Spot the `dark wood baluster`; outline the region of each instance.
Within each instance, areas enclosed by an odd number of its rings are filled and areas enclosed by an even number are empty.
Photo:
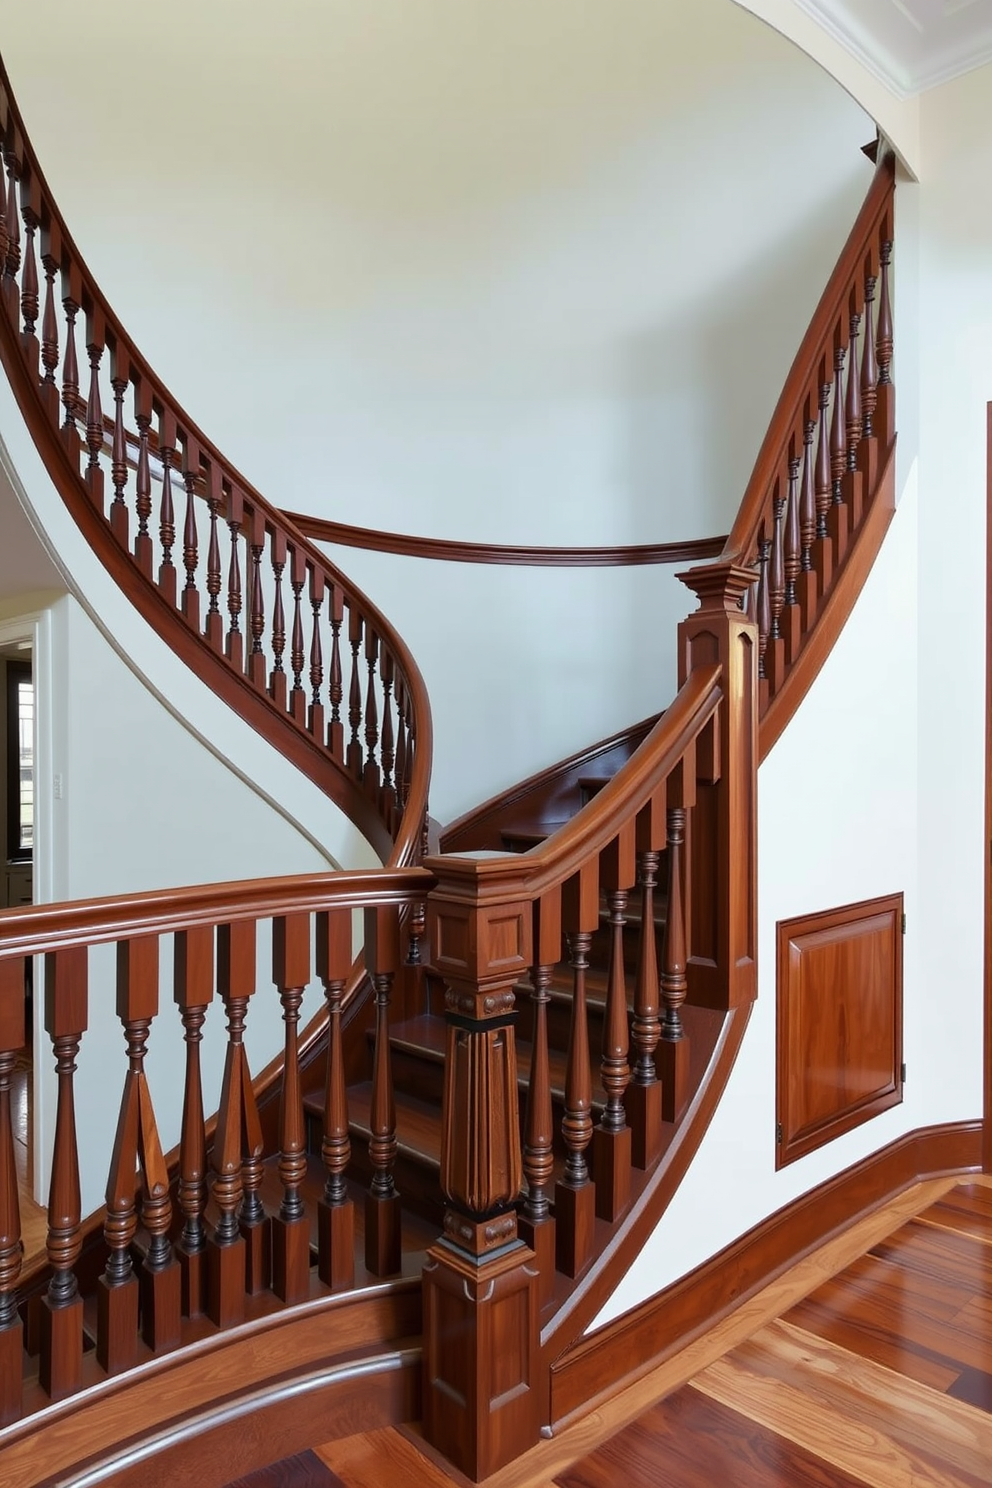
[[[878,320],[876,342],[878,370],[874,423],[875,433],[884,452],[889,450],[895,432],[894,422],[895,418],[894,391],[891,380],[891,362],[893,354],[893,320],[890,293],[890,268],[892,247],[890,219],[888,213],[882,224],[879,255],[880,274]]]
[[[10,235],[8,225],[8,202],[7,183],[3,180],[2,167],[2,158],[0,158],[0,282],[6,278],[6,264],[7,252],[10,241]]]
[[[283,663],[286,640],[286,627],[282,585],[287,553],[287,540],[285,532],[280,528],[274,528],[270,535],[270,551],[275,588],[272,625],[272,639],[273,665],[269,678],[269,693],[281,713],[287,710],[288,683]]]
[[[207,1167],[200,1053],[203,1027],[214,989],[214,951],[212,927],[201,926],[175,934],[174,971],[174,1000],[180,1011],[184,1035],[185,1072],[177,1199],[185,1223],[175,1248],[181,1271],[181,1302],[183,1315],[193,1318],[203,1314],[206,1303],[206,1229],[204,1219],[207,1201]]]
[[[199,559],[199,547],[196,517],[196,488],[200,473],[201,462],[199,444],[193,437],[186,435],[184,442],[183,478],[186,495],[183,540],[183,564],[186,576],[181,598],[181,607],[184,618],[195,631],[200,631],[200,597],[196,577]]]
[[[667,810],[668,895],[660,987],[664,1011],[662,1022],[660,1052],[663,1088],[663,1116],[666,1121],[680,1122],[689,1100],[689,1041],[682,1024],[681,1009],[686,997],[687,985],[686,969],[687,957],[682,863],[687,813],[684,806],[676,806]],[[683,781],[689,786],[686,770],[670,793],[677,797],[683,793]]]
[[[839,332],[835,341],[834,362],[834,402],[831,425],[831,468],[833,491],[832,503],[828,518],[828,526],[834,548],[834,568],[839,567],[845,553],[850,529],[848,508],[845,501],[844,486],[844,476],[846,468],[846,449],[843,380],[846,349],[839,343]]]
[[[86,947],[72,947],[45,955],[45,1026],[53,1044],[58,1087],[54,1147],[49,1196],[47,1254],[51,1276],[46,1294],[41,1301],[39,1322],[40,1340],[39,1379],[42,1387],[53,1401],[74,1393],[80,1386],[83,1336],[83,1306],[74,1269],[82,1246],[79,1164],[74,1101],[74,1076],[81,1039],[87,1027],[88,971]]]
[[[831,384],[827,376],[827,365],[825,357],[821,361],[818,406],[819,411],[815,481],[816,535],[814,546],[814,569],[816,574],[818,595],[826,595],[831,586],[833,571],[833,552],[828,526],[828,518],[832,497],[832,486],[829,423],[829,409],[831,393]]]
[[[306,708],[306,696],[302,686],[302,675],[305,662],[304,636],[302,616],[302,591],[306,577],[306,556],[294,546],[291,559],[291,586],[294,598],[294,609],[290,653],[293,683],[289,699],[289,710],[297,724],[302,728],[305,724]]]
[[[172,486],[172,463],[175,456],[177,437],[176,419],[166,408],[160,415],[159,432],[159,451],[163,469],[159,527],[160,531],[161,556],[158,583],[161,592],[171,606],[176,605],[177,591],[177,576],[172,556],[176,533]]]
[[[785,645],[782,627],[782,614],[785,599],[784,528],[785,501],[781,479],[776,477],[772,503],[773,519],[771,533],[770,559],[768,569],[768,583],[771,619],[771,627],[765,654],[765,668],[771,692],[775,692],[781,684],[785,671]]]
[[[394,827],[402,815],[406,797],[407,746],[405,696],[405,684],[402,674],[397,674],[395,692],[397,715],[397,734],[395,760],[395,782],[396,804],[394,814]]]
[[[379,810],[381,817],[388,823],[392,822],[396,796],[393,780],[393,771],[395,760],[395,751],[392,694],[394,679],[394,664],[392,655],[383,649],[380,668],[383,697],[383,710],[380,753],[382,772],[382,787],[380,795]]]
[[[129,516],[125,493],[128,477],[127,448],[124,421],[123,401],[130,377],[130,366],[128,353],[115,344],[111,348],[111,385],[113,390],[115,406],[111,472],[114,496],[110,509],[111,530],[126,552],[129,548]]]
[[[150,461],[151,394],[147,384],[141,380],[137,380],[134,387],[134,403],[135,419],[139,432],[139,445],[135,481],[136,502],[135,507],[138,525],[134,548],[134,558],[141,572],[150,580],[153,572],[153,545],[148,523],[152,512]]]
[[[220,1216],[207,1241],[207,1314],[218,1327],[231,1327],[245,1320],[246,1243],[239,1227],[238,1211],[243,1195],[242,1157],[244,1142],[244,1084],[250,1080],[243,1040],[249,1000],[255,990],[256,935],[254,922],[247,921],[217,927],[217,986],[226,1010],[228,1037],[218,1115],[211,1156],[213,1170],[212,1197]]]
[[[56,304],[55,277],[58,270],[60,247],[55,230],[42,228],[42,263],[45,274],[45,293],[42,325],[41,362],[45,369],[42,392],[53,424],[58,422],[58,408],[59,398],[56,374],[59,363],[59,337]]]
[[[589,1054],[589,1026],[586,1005],[586,978],[592,934],[599,924],[599,861],[593,858],[565,884],[562,895],[562,920],[572,972],[572,1012],[568,1035],[568,1053],[565,1064],[565,1108],[560,1125],[565,1152],[565,1170],[555,1188],[555,1265],[568,1276],[578,1276],[589,1263],[596,1220],[596,1189],[590,1177],[586,1153],[592,1138],[592,1072]]]
[[[260,1196],[264,1177],[264,1148],[263,1133],[246,1052],[242,1046],[244,1074],[241,1084],[242,1116],[242,1198],[239,1213],[239,1228],[245,1243],[245,1290],[250,1295],[256,1295],[271,1287],[272,1267],[271,1222]]]
[[[19,138],[11,142],[4,149],[8,179],[6,195],[6,230],[5,271],[3,283],[4,296],[11,321],[16,330],[18,324],[18,297],[17,276],[21,259],[20,234],[20,222],[17,203],[17,183],[20,173],[21,148]]]
[[[758,656],[758,677],[767,692],[767,680],[768,672],[766,660],[771,624],[770,590],[768,572],[771,544],[764,535],[764,526],[759,541],[759,574],[757,594],[757,617],[759,641]]]
[[[366,793],[375,799],[379,788],[379,767],[375,752],[379,737],[377,696],[375,686],[378,655],[378,637],[370,625],[366,625],[365,650],[368,671],[365,706],[365,737],[367,753],[363,774]]]
[[[278,1214],[272,1220],[272,1287],[278,1298],[290,1305],[306,1300],[310,1289],[309,1223],[301,1190],[307,1171],[307,1160],[298,1049],[298,1030],[300,1009],[310,976],[310,918],[307,912],[277,917],[273,920],[272,976],[279,993],[285,1030],[283,1070],[279,1106],[279,1178],[284,1192]]]
[[[343,697],[343,678],[340,641],[340,632],[343,619],[344,605],[343,591],[340,585],[333,584],[330,593],[330,620],[332,636],[329,676],[329,697],[331,705],[331,718],[328,727],[327,744],[333,758],[343,765],[345,761],[343,724],[341,718],[340,707]]]
[[[99,462],[104,440],[103,412],[100,391],[100,366],[104,348],[105,332],[102,312],[94,309],[87,311],[87,353],[90,365],[89,391],[86,408],[86,440],[89,452],[89,457],[85,475],[86,482],[93,505],[102,515],[104,511],[104,472]]]
[[[805,405],[803,465],[799,502],[801,551],[800,572],[796,580],[796,591],[803,633],[810,628],[815,618],[818,599],[817,579],[813,564],[812,548],[815,540],[817,516],[814,469],[815,464],[814,443],[817,425],[811,416],[812,410],[811,398],[807,397]]]
[[[243,604],[240,558],[241,527],[244,521],[244,496],[238,487],[232,487],[229,494],[227,519],[230,535],[230,551],[227,604],[230,622],[225,645],[225,653],[234,671],[240,673],[244,668],[243,636],[240,629],[239,619]]]
[[[797,585],[801,569],[801,522],[799,481],[800,459],[794,454],[794,442],[790,442],[790,457],[784,517],[783,558],[785,589],[779,625],[784,645],[784,664],[789,667],[798,652],[801,642],[801,616],[798,605]]]
[[[257,508],[252,508],[250,522],[250,546],[251,568],[249,622],[251,641],[248,669],[249,678],[261,690],[267,685],[266,659],[262,642],[265,630],[264,598],[261,574],[261,566],[265,540],[265,514]]]
[[[361,645],[363,624],[361,615],[353,603],[349,609],[349,636],[352,652],[352,659],[349,698],[349,720],[351,732],[347,755],[347,767],[359,780],[362,776],[363,764],[363,754],[359,736],[362,713],[359,650]]]
[[[400,1197],[395,1188],[393,1172],[397,1151],[394,1098],[389,1041],[389,1011],[393,981],[399,958],[398,912],[394,906],[372,908],[365,910],[365,956],[375,992],[376,1013],[370,1120],[369,1158],[373,1175],[365,1206],[365,1264],[372,1276],[387,1276],[399,1272],[401,1264]]]
[[[66,341],[62,373],[62,401],[65,412],[62,434],[73,468],[78,471],[81,446],[76,422],[79,406],[79,376],[76,346],[76,319],[80,310],[82,294],[80,272],[71,262],[62,272],[63,290],[63,305],[66,318]]]
[[[630,1201],[630,1179],[632,1156],[632,1134],[626,1120],[624,1098],[630,1079],[627,992],[624,958],[624,930],[629,892],[636,879],[635,822],[631,820],[601,858],[602,885],[609,905],[611,947],[601,1061],[601,1080],[607,1099],[601,1120],[594,1133],[593,1150],[597,1216],[613,1223],[626,1211]]]
[[[341,1016],[344,990],[352,962],[352,919],[350,909],[334,909],[320,912],[316,918],[316,968],[323,985],[328,1014],[328,1040],[321,1153],[326,1175],[324,1194],[318,1205],[318,1274],[322,1282],[333,1289],[353,1287],[355,1275],[355,1238],[354,1209],[345,1178],[351,1155]]]
[[[39,182],[32,176],[22,181],[21,188],[22,214],[25,230],[24,262],[21,277],[21,310],[24,322],[22,345],[32,370],[37,377],[39,350],[35,333],[40,304],[38,264],[35,239],[40,224],[41,210],[41,199]]]
[[[0,961],[0,1428],[16,1421],[22,1415],[22,1365],[23,1331],[17,1305],[17,1288],[22,1268],[22,1241],[11,1101],[11,1085],[18,1054],[26,1042],[25,1013],[25,959],[17,957]]]
[[[308,712],[308,729],[315,739],[323,743],[325,736],[325,717],[321,697],[323,678],[323,657],[321,631],[321,616],[323,607],[325,584],[323,573],[311,567],[310,578],[310,599],[312,611],[312,630],[310,656],[311,703]]]
[[[859,458],[862,424],[858,340],[861,317],[856,311],[855,290],[850,293],[849,350],[847,369],[847,391],[845,409],[846,441],[846,469],[844,477],[844,494],[848,504],[851,533],[855,533],[860,525],[864,495],[864,479]]]
[[[213,649],[220,655],[223,647],[223,620],[220,612],[219,601],[222,585],[222,573],[219,534],[219,517],[223,500],[222,471],[217,460],[210,460],[207,476],[208,506],[210,523],[208,544],[206,585],[208,596],[208,609],[205,622],[205,637]]]
[[[527,1190],[519,1225],[520,1236],[536,1253],[541,1302],[552,1294],[555,1273],[556,1225],[549,1198],[554,1166],[554,1120],[550,1071],[547,1012],[550,1001],[549,991],[555,967],[561,956],[562,945],[560,892],[552,892],[534,904],[534,947],[535,963],[530,970],[532,1019],[531,1036],[531,1064],[527,1095],[522,1161]]]
[[[868,268],[865,280],[864,337],[861,376],[861,399],[863,414],[863,437],[868,440],[874,437],[873,421],[877,400],[878,366],[876,353],[874,317],[874,306],[877,278]]]
[[[659,987],[655,917],[655,897],[660,859],[659,845],[663,840],[663,829],[659,820],[659,812],[653,804],[644,809],[637,818],[637,882],[640,889],[640,928],[631,1035],[633,1068],[626,1094],[627,1118],[632,1130],[632,1164],[639,1169],[648,1169],[659,1156],[662,1131],[662,1091],[656,1068],[656,1050],[660,1036]]]

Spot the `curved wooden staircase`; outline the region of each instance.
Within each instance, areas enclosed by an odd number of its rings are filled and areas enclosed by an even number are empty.
[[[794,363],[722,558],[682,576],[700,603],[679,629],[679,692],[666,712],[543,773],[451,825],[433,854],[426,839],[431,713],[416,661],[376,608],[229,465],[155,377],[90,276],[45,184],[4,75],[0,74],[0,126],[8,184],[0,194],[0,358],[52,480],[111,575],[189,664],[347,810],[387,862],[382,871],[248,881],[0,914],[0,1455],[6,1484],[184,1482],[218,1483],[312,1442],[388,1421],[422,1418],[427,1439],[476,1479],[521,1453],[553,1419],[552,1368],[581,1337],[675,1192],[724,1089],[756,994],[756,767],[806,692],[868,573],[893,509],[894,408],[889,283],[894,175],[885,157]],[[40,955],[59,1092],[45,1264],[23,1270],[10,1122],[10,1073],[25,1036],[23,992],[27,958]],[[116,1010],[128,1050],[114,1151],[82,1154],[109,1171],[105,1212],[83,1221],[72,1074],[90,1016],[89,947],[117,946]],[[171,937],[185,1095],[180,1146],[164,1155],[144,1070],[149,1041],[170,1036],[159,1010],[159,946]],[[244,1049],[261,925],[271,927],[272,981],[286,1024],[283,1058],[253,1085]],[[228,1049],[216,1116],[206,1120],[198,1044],[213,1001],[223,1002]],[[316,975],[326,1000],[320,1024],[300,1031],[302,993]],[[173,485],[178,476],[185,494],[179,577]],[[88,395],[81,392],[75,342],[84,316]],[[363,962],[353,963],[353,931],[361,911]]]

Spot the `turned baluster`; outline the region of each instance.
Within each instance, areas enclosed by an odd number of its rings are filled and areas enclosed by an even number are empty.
[[[624,1099],[630,1081],[627,991],[624,956],[624,930],[629,893],[636,880],[635,823],[632,819],[603,855],[601,862],[602,883],[608,903],[611,946],[602,1044],[601,1079],[607,1103],[594,1135],[593,1158],[597,1216],[614,1223],[629,1206],[632,1153],[632,1130],[627,1124]]]
[[[801,633],[809,630],[815,618],[818,598],[817,576],[813,564],[813,546],[816,536],[817,516],[814,469],[815,465],[814,444],[817,424],[811,416],[813,399],[807,397],[805,405],[804,430],[804,442],[801,485],[798,498],[800,547],[800,571],[796,578],[795,590],[799,616],[799,630],[793,629],[790,662],[794,660],[801,644]]]
[[[196,488],[200,473],[200,449],[197,441],[187,434],[184,443],[184,460],[183,477],[186,496],[183,539],[183,564],[186,576],[181,598],[181,607],[184,617],[193,629],[198,632],[200,628],[200,599],[196,577],[199,555],[199,548],[196,515]]]
[[[784,607],[794,607],[797,603],[796,583],[801,567],[801,530],[799,492],[799,482],[800,458],[791,456],[788,463],[788,481],[785,508],[784,561],[783,565],[785,582],[784,599]]]
[[[87,338],[86,347],[90,365],[89,391],[86,407],[86,440],[89,456],[85,477],[91,500],[98,511],[103,513],[104,475],[100,462],[100,454],[103,448],[104,432],[102,406],[100,390],[100,366],[104,348],[105,335],[102,314],[94,309],[87,312]]]
[[[129,548],[129,515],[124,493],[128,478],[127,447],[124,423],[123,399],[129,383],[129,359],[127,353],[114,344],[111,348],[111,384],[114,396],[114,426],[111,462],[111,475],[114,493],[109,513],[112,531],[125,550]]]
[[[225,653],[233,669],[238,673],[244,670],[243,640],[239,620],[242,608],[242,585],[240,563],[240,533],[244,518],[244,497],[239,488],[232,487],[229,495],[227,519],[230,536],[230,553],[227,592],[227,605],[230,622],[225,644]]]
[[[4,289],[6,301],[11,320],[16,329],[18,321],[18,305],[17,276],[21,258],[20,235],[20,222],[17,204],[17,182],[20,172],[20,142],[16,137],[12,145],[8,145],[5,150],[8,179],[6,195],[6,237]]]
[[[293,679],[289,700],[289,711],[299,726],[304,726],[306,710],[306,696],[302,686],[302,675],[305,662],[304,635],[302,616],[302,592],[306,576],[306,557],[296,546],[292,550],[290,580],[293,596],[293,620],[290,647],[290,661]]]
[[[8,199],[6,183],[3,178],[2,167],[2,157],[0,157],[0,278],[6,275],[6,257],[10,238],[8,226]]]
[[[340,764],[344,765],[344,725],[341,721],[341,700],[344,696],[344,684],[341,669],[341,622],[344,618],[344,592],[339,584],[332,584],[331,589],[331,668],[328,674],[328,695],[331,701],[331,720],[327,727],[327,746],[333,756]]]
[[[158,584],[161,592],[170,605],[176,605],[177,575],[172,556],[176,533],[172,486],[172,463],[176,452],[177,430],[175,417],[166,409],[160,414],[159,435],[159,452],[163,470],[159,526],[162,558],[159,569]]]
[[[150,392],[143,381],[136,379],[134,387],[134,414],[139,433],[139,443],[135,479],[135,509],[138,521],[138,530],[135,537],[134,558],[140,570],[148,579],[152,579],[153,561],[153,548],[149,525],[152,508],[150,462],[150,441],[151,407]]]
[[[397,1153],[394,1094],[392,1081],[389,1036],[389,1013],[393,980],[399,957],[399,935],[398,912],[394,906],[365,909],[365,955],[375,994],[376,1016],[370,1118],[369,1158],[373,1175],[365,1206],[365,1261],[368,1271],[377,1277],[398,1273],[401,1263],[400,1224],[400,1197],[395,1188],[393,1169]]]
[[[45,275],[45,294],[42,325],[41,362],[45,369],[44,382],[49,388],[57,388],[56,376],[59,360],[59,346],[58,323],[54,280],[59,265],[52,241],[46,243],[43,229],[43,244],[42,263]]]
[[[351,1155],[341,1016],[343,995],[352,960],[352,919],[350,909],[335,909],[320,912],[316,918],[316,969],[323,985],[328,1015],[328,1038],[321,1155],[326,1175],[324,1194],[318,1205],[318,1276],[330,1288],[351,1288],[354,1283],[354,1206],[348,1192],[346,1174]]]
[[[849,517],[844,496],[844,478],[847,462],[844,404],[843,378],[846,350],[843,346],[835,343],[834,360],[834,401],[831,424],[830,446],[831,450],[831,470],[833,490],[832,504],[828,517],[828,526],[834,549],[834,562],[837,567],[845,553],[849,529]]]
[[[380,751],[382,774],[382,786],[380,813],[386,822],[390,822],[395,802],[395,790],[392,777],[395,759],[395,749],[392,704],[392,693],[394,677],[394,664],[392,655],[383,651],[380,670],[381,674],[383,698],[383,712]]]
[[[882,225],[879,255],[880,277],[876,346],[878,370],[876,389],[876,403],[873,420],[877,436],[884,452],[890,448],[895,433],[894,422],[895,417],[894,390],[891,381],[891,362],[893,354],[893,323],[890,293],[890,265],[892,250],[890,219],[887,215]]]
[[[555,1190],[556,1232],[556,1264],[558,1270],[571,1277],[579,1275],[590,1259],[595,1217],[595,1189],[590,1179],[586,1155],[593,1133],[591,1077],[586,998],[586,978],[592,934],[590,929],[578,928],[569,932],[566,937],[573,976],[573,994],[564,1090],[564,1112],[561,1124],[562,1139],[566,1155],[564,1173]],[[588,916],[579,914],[574,921],[581,925],[588,924]],[[590,879],[583,875],[583,888]],[[595,906],[598,919],[598,892]]]
[[[17,956],[0,962],[0,1428],[20,1418],[22,1411],[22,1368],[23,1332],[17,1305],[17,1286],[21,1274],[23,1253],[11,1100],[11,1086],[18,1053],[25,1043],[25,959]]]
[[[818,408],[819,412],[815,483],[816,539],[828,538],[827,517],[831,503],[832,487],[828,413],[831,393],[831,383],[825,380],[825,362],[821,366],[821,380],[819,388]]]
[[[374,798],[378,790],[379,778],[379,767],[375,753],[379,737],[378,724],[378,710],[375,683],[378,654],[378,637],[369,624],[366,628],[365,648],[368,672],[365,707],[365,738],[367,749],[367,756],[364,767],[364,782],[366,790]]]
[[[361,644],[363,624],[361,615],[353,603],[349,610],[349,637],[352,650],[352,660],[349,696],[349,721],[351,729],[351,738],[348,746],[347,763],[349,770],[358,778],[362,776],[363,756],[359,735],[362,713],[359,650]]]
[[[522,1166],[526,1184],[526,1194],[519,1222],[520,1237],[535,1251],[542,1301],[551,1295],[555,1270],[555,1221],[549,1199],[554,1166],[554,1122],[549,1054],[548,1026],[549,990],[562,947],[560,892],[553,892],[535,902],[533,912],[535,962],[530,969],[531,1055],[523,1138]]]
[[[238,1211],[243,1195],[242,1157],[245,1144],[245,1085],[250,1089],[250,1076],[244,1044],[244,1030],[249,1000],[255,990],[256,928],[252,920],[217,927],[217,987],[224,1004],[227,1020],[227,1044],[219,1108],[211,1156],[214,1176],[211,1191],[219,1217],[207,1241],[207,1314],[218,1327],[230,1327],[244,1320],[246,1283],[246,1241],[239,1226]]]
[[[758,678],[764,680],[768,678],[767,653],[771,624],[771,612],[768,571],[771,542],[763,536],[764,528],[762,528],[762,535],[759,539],[759,573],[757,597],[757,618],[759,639],[758,656]]]
[[[22,182],[22,212],[25,228],[24,262],[21,278],[21,307],[24,323],[24,338],[33,339],[39,310],[39,280],[35,241],[35,236],[40,224],[40,193],[37,182],[32,178],[26,186]]]
[[[73,947],[45,955],[45,1028],[52,1040],[57,1078],[57,1105],[48,1212],[47,1257],[52,1272],[47,1290],[41,1301],[39,1381],[51,1400],[59,1400],[80,1388],[83,1332],[83,1306],[74,1269],[82,1246],[80,1183],[73,1080],[80,1043],[87,1026],[88,978],[87,947]]]
[[[222,574],[219,532],[219,519],[223,498],[222,473],[217,460],[210,460],[207,479],[209,522],[209,533],[207,559],[206,586],[208,597],[208,609],[205,621],[204,635],[215,651],[220,653],[223,645],[223,620],[220,612],[219,601],[222,585]]]
[[[81,302],[81,277],[73,264],[67,270],[63,269],[63,304],[67,324],[65,349],[62,373],[62,401],[65,411],[63,435],[73,459],[78,460],[79,444],[76,420],[79,403],[79,377],[76,347],[76,322]]]
[[[279,1106],[279,1179],[284,1191],[279,1211],[272,1221],[272,1289],[287,1304],[302,1302],[309,1295],[309,1224],[300,1188],[308,1170],[298,1048],[299,1011],[310,976],[310,916],[305,912],[273,919],[272,976],[280,997],[285,1029],[283,1070]]]
[[[873,422],[877,399],[878,366],[876,352],[874,317],[874,305],[877,277],[866,271],[865,285],[864,336],[861,375],[861,400],[863,415],[863,438],[870,439],[874,437]]]
[[[687,814],[685,807],[677,806],[667,810],[668,895],[660,986],[663,1009],[661,1044],[663,1063],[663,1114],[666,1121],[679,1122],[689,1100],[689,1042],[682,1023],[681,1012],[687,989],[686,965],[687,961],[683,872],[682,866]]]
[[[846,469],[849,474],[857,470],[857,451],[862,432],[862,415],[859,370],[858,365],[858,341],[861,317],[855,310],[855,295],[853,289],[850,298],[851,310],[849,324],[849,355],[847,373],[847,388],[845,408],[846,440]]]
[[[273,666],[269,678],[269,692],[280,712],[285,712],[287,705],[287,679],[283,663],[286,640],[286,629],[282,585],[287,553],[287,540],[285,532],[280,528],[275,528],[271,531],[270,550],[274,581],[274,597],[271,640],[273,657]]]
[[[323,744],[325,736],[324,711],[321,699],[321,689],[323,681],[323,657],[321,631],[321,614],[324,600],[325,582],[323,573],[312,567],[310,575],[310,599],[312,611],[312,629],[309,673],[311,689],[311,701],[308,712],[308,728],[313,737]]]
[[[395,773],[396,817],[400,815],[405,804],[406,796],[407,744],[405,706],[405,685],[402,674],[397,674],[395,693],[397,713],[397,733],[395,757]]]
[[[204,1219],[207,1201],[207,1169],[200,1053],[203,1027],[214,989],[214,934],[209,925],[178,932],[175,937],[174,964],[174,1000],[181,1013],[185,1049],[185,1072],[177,1197],[184,1224],[175,1248],[181,1271],[181,1303],[183,1315],[195,1318],[203,1313],[206,1302],[206,1229]]]
[[[785,647],[782,615],[785,600],[784,525],[785,502],[781,478],[776,476],[772,505],[773,517],[771,533],[770,561],[768,567],[768,589],[770,606],[771,624],[765,657],[765,668],[773,692],[781,685],[785,669]]]
[[[251,568],[249,610],[249,630],[251,641],[248,665],[248,674],[254,684],[261,689],[266,685],[266,662],[262,642],[265,629],[265,617],[261,567],[265,538],[265,524],[264,513],[257,508],[252,508],[250,520],[250,540],[249,544]]]

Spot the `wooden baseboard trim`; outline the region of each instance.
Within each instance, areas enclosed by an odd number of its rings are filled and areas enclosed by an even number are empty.
[[[551,1365],[551,1428],[556,1431],[667,1359],[714,1326],[769,1282],[848,1226],[918,1181],[943,1175],[981,1171],[983,1123],[979,1120],[917,1129],[784,1206],[684,1278],[572,1345]]]

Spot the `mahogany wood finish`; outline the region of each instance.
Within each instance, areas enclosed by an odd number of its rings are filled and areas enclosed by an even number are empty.
[[[568,567],[638,566],[698,561],[719,556],[727,539],[718,537],[691,539],[677,542],[601,547],[535,547],[467,542],[386,532],[328,520],[296,512],[286,512],[287,519],[311,541],[441,561],[511,566]]]
[[[294,761],[349,813],[384,860],[397,865],[418,861],[432,754],[430,712],[422,677],[406,646],[374,605],[229,463],[180,407],[128,336],[83,261],[38,166],[6,77],[0,65],[0,139],[11,170],[6,206],[6,315],[0,317],[0,358],[46,468],[78,525],[117,582],[146,619],[167,637],[172,648],[222,697]],[[378,658],[387,655],[409,705],[406,732],[407,789],[401,802],[378,777],[346,757],[338,733],[325,727],[329,698],[321,656],[332,649],[335,621],[344,611],[366,636],[369,677],[359,716],[369,732],[385,684]],[[287,693],[281,660],[286,640],[280,580],[285,563],[311,603],[310,670],[311,702],[305,711]],[[35,331],[39,299],[35,236],[39,233],[46,278],[42,357]],[[61,428],[56,381],[60,341],[59,304],[64,315]],[[222,644],[219,599],[226,570],[229,630]],[[81,315],[87,367],[82,387],[77,342]],[[219,535],[221,521],[229,533],[225,563]],[[266,598],[270,581],[277,597],[271,609]],[[26,230],[26,253],[20,247],[21,218]],[[105,478],[114,492],[107,510]],[[130,405],[136,430],[125,427]]]
[[[655,1366],[715,1324],[796,1261],[882,1203],[923,1178],[981,1168],[981,1122],[919,1129],[880,1150],[776,1212],[685,1278],[572,1345],[551,1366],[551,1420],[556,1428]]]
[[[777,1050],[776,1057],[776,1168],[784,1166],[902,1100],[902,935],[903,897],[899,894],[778,922],[776,985]]]

